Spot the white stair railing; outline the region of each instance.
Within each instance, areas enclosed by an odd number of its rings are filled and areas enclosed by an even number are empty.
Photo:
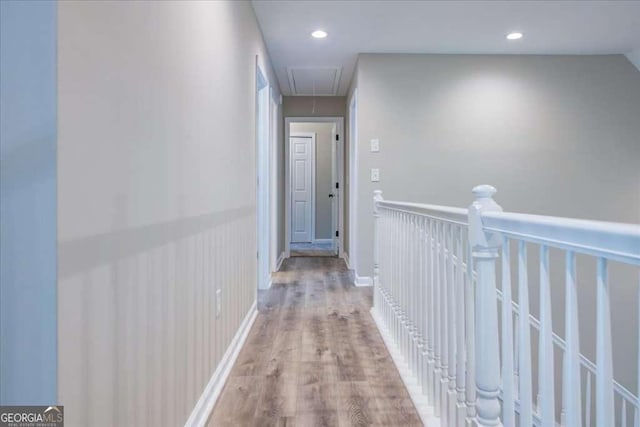
[[[510,213],[503,212],[493,199],[496,190],[490,186],[479,186],[473,189],[475,200],[469,209],[389,201],[383,200],[380,190],[374,194],[374,303],[372,314],[424,422],[430,426],[562,426],[640,427],[640,404],[637,396],[614,379],[608,270],[609,263],[628,264],[637,270],[640,265],[640,226]],[[595,364],[580,353],[578,299],[579,281],[576,276],[576,255],[592,257],[597,261],[596,283],[597,288],[595,313],[582,313],[595,317],[597,349]],[[551,287],[563,285],[551,282],[549,249],[564,251],[564,306],[565,320],[564,339],[553,332]],[[538,246],[539,318],[531,316],[529,302],[529,267],[527,251],[528,246]],[[532,326],[538,332],[537,387],[534,394],[531,333]],[[517,302],[512,297],[512,271],[517,269]],[[554,355],[559,351],[562,356],[562,366],[554,367]],[[562,384],[562,394],[556,397],[556,384]],[[632,324],[638,334],[640,320],[636,319]],[[640,358],[636,355],[640,376]]]

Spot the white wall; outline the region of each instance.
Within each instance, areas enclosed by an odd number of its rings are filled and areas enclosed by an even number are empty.
[[[256,297],[256,219],[255,84],[256,54],[270,81],[276,82],[251,5],[245,2],[69,2],[59,2],[59,148],[58,153],[59,229],[59,400],[64,406],[68,425],[183,425]],[[221,315],[215,317],[215,290],[222,289]]]
[[[335,125],[332,123],[314,123],[301,122],[290,124],[290,132],[307,132],[316,134],[315,175],[315,239],[331,239],[333,235],[332,230],[332,199],[327,196],[333,191],[332,184],[332,130]]]
[[[2,2],[0,4],[0,405],[56,404],[56,147],[56,7],[54,2]]]

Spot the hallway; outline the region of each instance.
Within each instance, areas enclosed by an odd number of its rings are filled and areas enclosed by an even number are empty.
[[[325,257],[295,257],[286,260],[279,272],[275,274],[272,288],[259,294],[259,314],[234,367],[209,421],[209,426],[240,426],[295,425],[302,426],[421,425],[419,418],[369,313],[373,288],[358,288],[350,284],[349,272],[341,259]]]

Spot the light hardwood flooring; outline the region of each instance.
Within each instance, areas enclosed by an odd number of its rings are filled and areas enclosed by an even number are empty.
[[[350,284],[348,271],[342,259],[328,257],[300,257],[286,259],[271,288],[259,295],[259,314],[226,384],[209,421],[209,426],[360,426],[375,425],[398,426],[422,426],[420,420],[369,313],[372,296],[371,288],[357,288]]]

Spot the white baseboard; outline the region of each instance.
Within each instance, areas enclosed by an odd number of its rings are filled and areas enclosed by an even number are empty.
[[[421,419],[425,426],[434,427],[441,427],[440,418],[434,415],[432,407],[428,404],[426,395],[424,395],[416,377],[411,371],[401,354],[398,348],[394,343],[383,321],[378,316],[374,306],[370,312],[381,335],[385,345],[395,365]]]
[[[347,268],[351,270],[350,260],[347,252],[343,252],[342,254],[342,258],[345,262],[347,266]]]
[[[358,287],[362,287],[371,286],[373,285],[373,280],[371,277],[367,276],[358,276],[356,272],[355,276],[354,285]]]
[[[285,253],[284,251],[283,251],[278,258],[276,264],[275,272],[279,271],[285,258],[286,258]]]
[[[220,395],[233,366],[257,316],[257,303],[254,302],[244,319],[212,376],[186,422],[184,427],[200,427],[205,426],[218,398]]]

